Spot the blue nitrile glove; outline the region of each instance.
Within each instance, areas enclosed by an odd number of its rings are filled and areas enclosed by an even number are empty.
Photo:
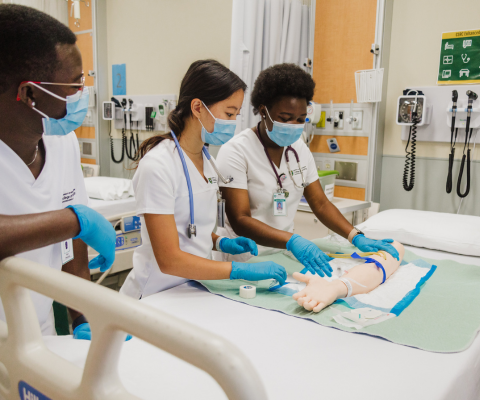
[[[232,270],[230,275],[230,279],[242,279],[252,281],[271,279],[276,279],[279,283],[283,285],[288,277],[284,267],[274,262],[269,261],[256,263],[242,263],[233,261],[232,264]]]
[[[81,205],[74,205],[66,207],[72,209],[77,216],[80,226],[80,233],[72,239],[82,239],[87,245],[91,247],[100,254],[89,262],[89,268],[92,269],[100,268],[101,273],[107,270],[112,266],[115,259],[116,235],[115,231],[111,224],[100,214],[87,206]]]
[[[399,260],[399,252],[389,243],[393,243],[394,239],[388,239],[378,240],[370,239],[366,237],[362,234],[358,234],[353,238],[352,243],[353,245],[363,252],[377,252],[381,250],[385,251],[392,255],[396,260]]]
[[[228,253],[234,255],[248,252],[254,256],[258,256],[258,249],[256,244],[253,240],[243,237],[238,237],[234,239],[226,238],[222,238],[219,244],[221,252]]]
[[[332,269],[328,262],[332,259],[331,258],[310,241],[296,234],[294,234],[286,244],[287,250],[291,251],[300,263],[307,267],[310,272],[314,274],[316,273],[323,278],[325,274],[330,277],[332,276]]]
[[[73,329],[73,338],[79,340],[91,340],[91,332],[90,325],[87,321],[85,317],[83,315],[76,318],[72,325]],[[126,341],[131,340],[132,336],[128,334],[125,340]]]

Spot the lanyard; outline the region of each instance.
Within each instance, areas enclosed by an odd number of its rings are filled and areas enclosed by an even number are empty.
[[[294,148],[289,145],[285,150],[285,155],[287,167],[291,178],[295,186],[299,188],[304,188],[307,186],[300,163],[299,157],[297,152]],[[290,168],[289,162],[289,158],[288,154],[289,150],[293,152],[298,165],[302,180],[301,186],[297,185],[294,179],[293,180],[293,175]],[[284,191],[281,181],[274,164],[261,137],[260,134],[260,126],[261,122],[259,122],[257,126],[257,130],[256,134],[260,141],[263,147],[269,161],[275,174],[279,187]]]
[[[262,122],[259,122],[257,126],[257,130],[256,134],[260,141],[264,149],[266,155],[270,163],[276,177],[278,185],[282,190],[283,192],[283,187],[279,176],[275,166],[271,158],[263,141],[260,135],[260,123]]]

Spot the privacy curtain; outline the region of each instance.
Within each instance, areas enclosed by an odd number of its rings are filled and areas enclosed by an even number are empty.
[[[68,8],[70,3],[65,0],[3,0],[3,4],[17,4],[31,7],[37,9],[46,13],[68,26]]]
[[[261,71],[275,64],[284,63],[294,63],[302,67],[308,55],[310,1],[302,0],[233,0],[230,69],[242,78],[248,86],[239,122],[238,131],[254,126],[259,120],[259,116],[254,116],[250,102],[250,94],[256,79]]]

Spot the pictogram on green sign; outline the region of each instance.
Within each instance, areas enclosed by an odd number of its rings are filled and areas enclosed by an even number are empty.
[[[480,29],[473,30],[443,33],[441,46],[437,84],[441,85],[458,84],[467,84],[480,83]]]

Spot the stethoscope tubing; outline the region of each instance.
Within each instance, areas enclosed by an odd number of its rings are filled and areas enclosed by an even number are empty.
[[[184,155],[177,138],[174,132],[172,130],[171,133],[177,148],[182,164],[187,184],[189,195],[190,217],[191,226],[192,225],[194,225],[194,204],[192,187],[188,169]]]

